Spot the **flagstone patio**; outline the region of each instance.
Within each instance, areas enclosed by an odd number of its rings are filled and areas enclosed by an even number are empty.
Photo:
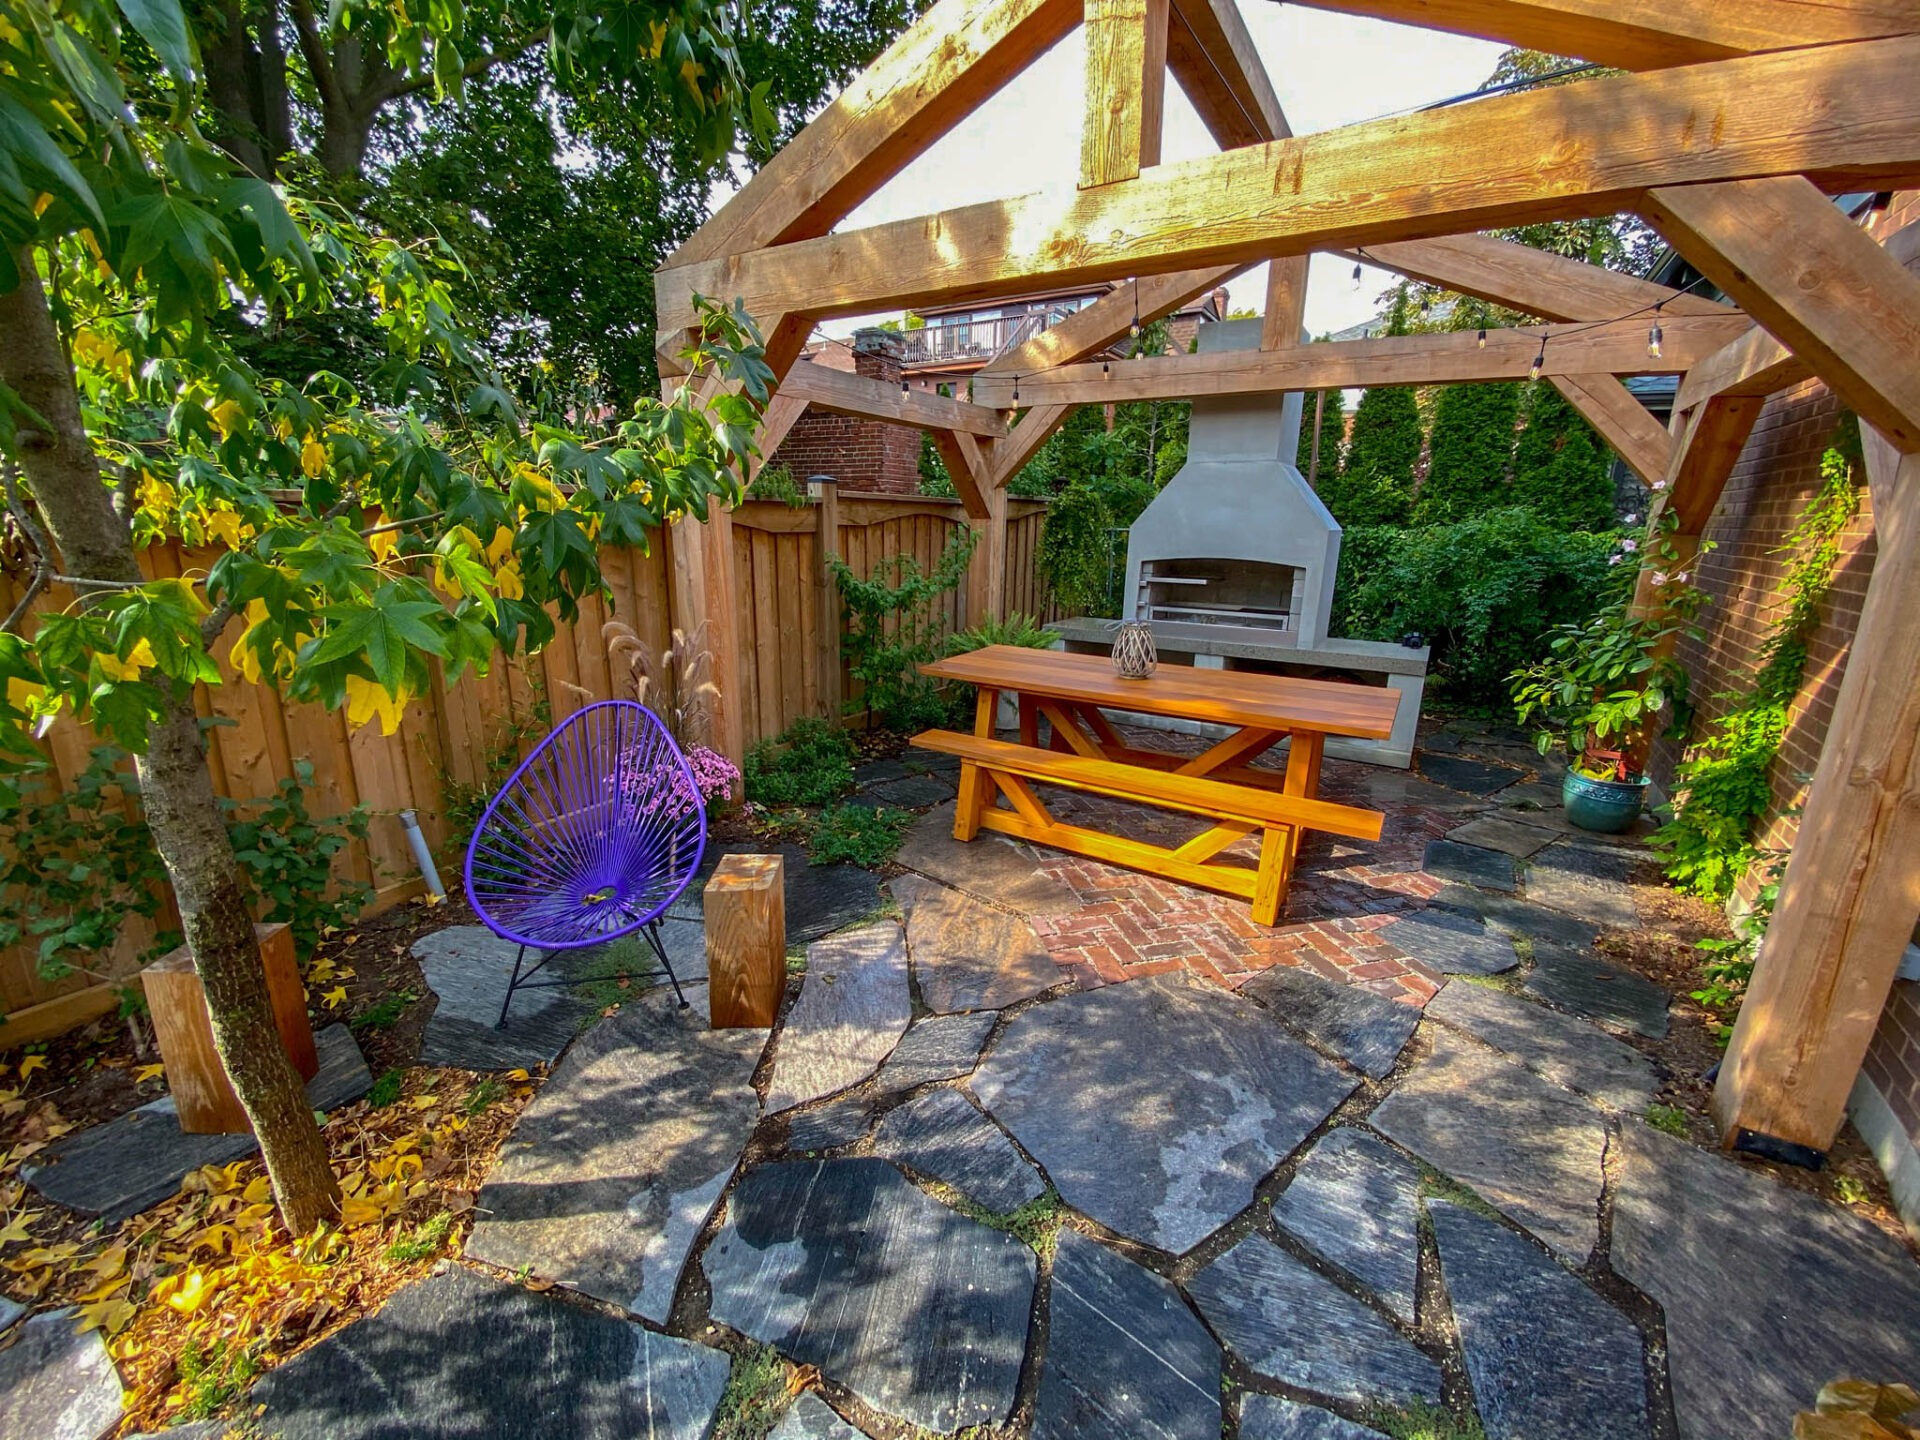
[[[954,846],[936,808],[909,839],[891,890],[906,916],[862,914],[810,943],[806,971],[773,1036],[705,1029],[703,986],[684,1015],[660,989],[630,1001],[569,1046],[481,1193],[465,1266],[452,1264],[276,1372],[254,1391],[265,1433],[287,1436],[708,1436],[737,1356],[771,1345],[813,1384],[772,1432],[780,1437],[1077,1436],[1191,1440],[1382,1436],[1410,1406],[1438,1406],[1497,1440],[1628,1440],[1785,1434],[1822,1383],[1845,1374],[1920,1383],[1920,1266],[1882,1231],[1742,1163],[1658,1133],[1641,1120],[1663,1077],[1636,1040],[1665,1026],[1666,996],[1595,953],[1591,940],[1640,901],[1631,849],[1570,833],[1507,738],[1460,734],[1428,778],[1329,762],[1327,790],[1388,808],[1378,845],[1309,843],[1283,925],[1261,931],[1236,903],[1157,879],[991,839]],[[485,970],[463,967],[464,1007],[485,1006]],[[438,954],[481,939],[442,932]],[[1136,810],[1142,831],[1171,823]]]

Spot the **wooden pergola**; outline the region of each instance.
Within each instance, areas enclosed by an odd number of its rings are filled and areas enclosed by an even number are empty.
[[[1829,203],[1834,192],[1920,187],[1920,0],[1307,0],[1333,9],[1454,31],[1618,67],[1629,73],[1294,137],[1232,0],[941,0],[666,262],[656,278],[662,355],[677,351],[699,295],[741,299],[762,325],[782,388],[767,417],[767,453],[807,404],[916,426],[935,436],[982,543],[971,583],[975,614],[1003,608],[1005,483],[1079,404],[1144,398],[1524,378],[1536,362],[1678,518],[1683,543],[1696,544],[1766,396],[1817,375],[1862,419],[1879,552],[1859,629],[1765,945],[1717,1085],[1714,1108],[1727,1143],[1829,1148],[1920,905],[1920,281],[1908,272],[1920,234],[1876,238]],[[834,232],[843,217],[1047,49],[1083,23],[1088,39],[1080,184],[858,230]],[[999,296],[1101,279],[1133,282],[996,360],[976,377],[970,403],[793,364],[820,319]],[[1519,332],[1299,344],[1308,254],[1351,256],[1559,323]],[[1741,309],[1473,233],[1489,227],[1637,211]],[[1261,351],[1083,365],[1142,321],[1159,318],[1262,260],[1271,263]],[[720,514],[675,539],[677,602],[733,636],[729,519]],[[1161,120],[1170,71],[1222,149],[1206,159],[1160,164]],[[1651,420],[1617,378],[1654,371],[1682,375],[1670,431]],[[714,653],[721,743],[738,750],[736,659],[722,642]],[[1663,325],[1661,356],[1648,355],[1649,316]]]

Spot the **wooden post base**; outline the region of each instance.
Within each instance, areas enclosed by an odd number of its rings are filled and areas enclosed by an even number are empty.
[[[204,991],[187,946],[182,946],[140,972],[169,1086],[184,1133],[251,1133],[252,1126],[227,1078],[215,1048]],[[255,926],[271,1003],[282,1042],[303,1081],[312,1079],[320,1068],[288,925],[278,924]]]
[[[785,959],[784,866],[780,855],[725,855],[703,891],[711,1028],[771,1028],[777,1016],[786,981]]]

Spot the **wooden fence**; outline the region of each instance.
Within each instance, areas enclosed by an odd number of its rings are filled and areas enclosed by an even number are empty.
[[[217,792],[235,800],[267,795],[304,760],[314,768],[308,801],[315,816],[332,816],[363,804],[375,813],[370,834],[338,857],[339,872],[374,887],[376,909],[412,897],[422,890],[397,814],[411,807],[441,860],[444,883],[460,884],[456,814],[474,808],[500,778],[500,760],[528,750],[546,730],[589,702],[631,693],[609,658],[602,626],[614,618],[633,628],[656,655],[673,633],[670,535],[658,534],[647,550],[605,548],[600,557],[611,600],[591,599],[539,654],[497,661],[488,676],[468,675],[452,686],[435,679],[431,693],[411,702],[395,735],[383,737],[377,724],[350,730],[343,713],[286,701],[274,689],[241,681],[226,661],[243,625],[237,618],[214,650],[225,684],[200,692],[202,714],[223,722],[210,730],[210,766]],[[822,685],[825,656],[838,653],[838,615],[824,619],[814,510],[755,500],[734,511],[741,674],[748,743],[777,734],[799,716],[827,714],[827,696],[847,688]],[[910,554],[930,568],[964,517],[958,501],[847,495],[838,498],[838,544],[850,567],[864,577],[889,554]],[[0,1047],[61,1030],[113,1007],[112,989],[81,973],[51,983],[39,977],[31,945],[0,951]],[[1032,563],[1045,506],[1014,500],[1008,509],[1008,610],[1042,615],[1044,590]],[[64,717],[47,736],[47,753],[63,783],[83,772],[96,739],[86,728]],[[159,544],[143,553],[150,575],[203,575],[215,556]],[[153,927],[135,920],[103,964],[102,974],[125,977],[152,942]],[[943,628],[971,625],[965,585],[944,604]],[[0,572],[0,614],[12,607],[19,582]],[[72,604],[72,594],[55,589],[35,607],[56,610]]]

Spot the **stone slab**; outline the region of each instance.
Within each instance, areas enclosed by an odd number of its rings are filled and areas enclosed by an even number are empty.
[[[923,774],[904,776],[875,783],[864,789],[848,802],[855,805],[875,808],[883,806],[917,810],[955,799],[956,785],[953,779],[944,775]]]
[[[1276,1224],[1320,1257],[1350,1274],[1406,1325],[1414,1323],[1418,1288],[1420,1171],[1412,1161],[1365,1131],[1344,1126],[1326,1135],[1300,1165],[1295,1177],[1271,1208]]]
[[[1420,1019],[1420,1010],[1350,984],[1330,980],[1303,968],[1275,966],[1256,975],[1241,987],[1241,992],[1269,1008],[1280,1020],[1375,1079],[1387,1076]]]
[[[1920,1386],[1920,1271],[1904,1248],[1869,1223],[1732,1160],[1630,1122],[1623,1127],[1611,1253],[1614,1269],[1661,1304],[1666,1320],[1669,1371],[1679,1432],[1687,1440],[1717,1440],[1726,1435],[1788,1435],[1794,1412],[1811,1409],[1819,1387],[1842,1375]]]
[[[904,909],[908,948],[923,1002],[937,1014],[1000,1009],[1059,985],[1065,978],[1026,918],[989,905],[955,889],[915,876],[903,876],[892,882],[892,891]]]
[[[624,1007],[580,1038],[521,1117],[476,1202],[478,1219],[466,1244],[466,1255],[507,1270],[552,1279],[664,1325],[685,1260],[759,1120],[760,1102],[751,1082],[764,1040],[753,1030],[708,1030],[704,1021],[673,1006],[670,995],[656,994]]]
[[[1429,911],[1442,910],[1481,917],[1488,927],[1514,936],[1581,949],[1592,945],[1603,928],[1570,914],[1509,895],[1474,889],[1466,885],[1448,884],[1429,903]]]
[[[27,1306],[0,1294],[0,1335],[4,1335],[8,1330],[27,1314]]]
[[[65,1310],[37,1315],[23,1323],[11,1344],[0,1352],[0,1436],[37,1440],[99,1440],[113,1431],[123,1415],[123,1390],[100,1331],[77,1332],[75,1314]]]
[[[127,1438],[127,1440],[230,1440],[245,1440],[246,1432],[231,1422],[220,1419],[207,1419],[170,1427],[162,1432],[143,1432]]]
[[[821,866],[812,865],[807,850],[797,845],[742,844],[708,848],[699,874],[674,903],[670,915],[696,921],[703,917],[703,889],[722,857],[729,854],[779,854],[783,860],[785,917],[788,943],[794,945],[813,941],[874,915],[883,905],[876,873],[845,863]]]
[[[1375,935],[1427,966],[1444,974],[1497,974],[1517,967],[1519,959],[1510,938],[1501,931],[1491,929],[1479,918],[1441,907],[1430,907],[1377,929]]]
[[[1659,1076],[1648,1057],[1585,1021],[1552,1010],[1524,998],[1483,986],[1451,981],[1427,1007],[1427,1016],[1465,1031],[1558,1084],[1574,1089],[1617,1109],[1638,1112],[1652,1102]]]
[[[1555,841],[1556,837],[1552,831],[1499,816],[1480,816],[1449,832],[1446,838],[1457,843],[1499,851],[1519,859],[1525,859]]]
[[[1170,1282],[1068,1228],[1059,1233],[1052,1275],[1049,1339],[1035,1404],[1032,1440],[1082,1440],[1094,1436],[1126,1437],[1130,1440],[1216,1440],[1221,1432],[1221,1350]]]
[[[891,1093],[970,1074],[978,1063],[980,1052],[999,1017],[994,1011],[976,1011],[969,1013],[930,1016],[917,1021],[888,1058],[877,1076],[876,1087],[883,1092]]]
[[[1448,1202],[1428,1202],[1443,1274],[1477,1408],[1488,1440],[1651,1440],[1643,1339],[1637,1327],[1585,1284],[1522,1237],[1491,1220]]]
[[[811,943],[800,996],[788,1013],[775,1041],[774,1069],[767,1100],[767,1110],[775,1112],[840,1091],[867,1079],[890,1053],[908,1027],[911,1016],[906,940],[900,927],[889,919]]]
[[[224,1165],[251,1155],[259,1148],[250,1134],[185,1134],[170,1095],[50,1145],[38,1158],[43,1163],[22,1169],[23,1178],[42,1195],[71,1209],[117,1223],[173,1195],[186,1175],[206,1165]],[[373,1078],[349,1029],[341,1023],[325,1028],[314,1037],[321,1068],[306,1088],[309,1105],[325,1112],[355,1101],[371,1088]]]
[[[562,987],[527,988],[516,992],[505,1028],[496,1027],[520,946],[479,925],[449,927],[421,937],[411,950],[437,1003],[422,1035],[421,1063],[477,1070],[525,1068],[553,1061],[594,1013],[586,1001]],[[574,955],[562,951],[540,978],[573,973]],[[538,964],[541,953],[529,949],[523,966]]]
[[[1528,899],[1557,908],[1610,928],[1635,928],[1640,924],[1632,886],[1628,879],[1636,865],[1631,851],[1563,840],[1538,852],[1529,862],[1525,890]]]
[[[1040,872],[1030,850],[987,833],[965,843],[953,840],[954,806],[949,802],[922,816],[908,833],[895,860],[903,867],[1009,910],[1031,917],[1065,914],[1079,908],[1079,899],[1068,886]]]
[[[1044,1169],[1068,1203],[1116,1232],[1172,1252],[1184,1252],[1252,1202],[1254,1186],[1300,1144],[1354,1090],[1356,1082],[1288,1033],[1255,1003],[1216,987],[1162,975],[1071,995],[1032,1007],[1013,1019],[970,1083],[976,1095]]]
[[[1565,820],[1553,821],[1552,817],[1563,809],[1562,787],[1559,781],[1544,779],[1519,783],[1502,789],[1495,798],[1497,804],[1514,810],[1521,814],[1530,814],[1536,817],[1527,823],[1555,823],[1557,828],[1567,826]]]
[[[1481,888],[1510,892],[1518,890],[1518,875],[1513,856],[1474,845],[1464,845],[1449,839],[1438,839],[1429,842],[1423,855],[1422,870],[1443,880],[1455,881]]]
[[[1272,1395],[1249,1393],[1243,1404],[1239,1432],[1240,1440],[1390,1440],[1383,1433],[1315,1407]]]
[[[1468,816],[1485,812],[1491,808],[1491,802],[1455,791],[1406,773],[1383,771],[1363,777],[1361,787],[1367,805],[1385,810],[1413,807],[1436,811],[1444,815]]]
[[[1477,760],[1454,754],[1421,753],[1418,762],[1420,773],[1428,780],[1453,790],[1481,797],[1489,796],[1524,778],[1524,771],[1507,764]]]
[[[1228,1348],[1259,1373],[1284,1384],[1332,1398],[1364,1403],[1404,1404],[1416,1399],[1439,1403],[1442,1377],[1438,1368],[1375,1311],[1257,1233],[1246,1238],[1193,1277],[1186,1286],[1196,1305]]]
[[[857,1158],[767,1165],[750,1172],[732,1192],[726,1224],[702,1257],[712,1290],[712,1317],[778,1349],[797,1363],[814,1365],[880,1411],[937,1431],[1002,1422],[1011,1410],[1026,1342],[1037,1264],[1033,1252],[1013,1237],[974,1222],[928,1197],[883,1159]]]
[[[1635,973],[1606,963],[1589,954],[1541,943],[1534,948],[1534,968],[1525,981],[1525,988],[1556,1005],[1607,1025],[1656,1039],[1668,1033],[1670,996],[1663,989]]]
[[[454,1265],[395,1294],[377,1314],[342,1330],[269,1373],[253,1391],[252,1401],[266,1406],[258,1427],[281,1440],[466,1440],[478,1436],[513,1436],[517,1440],[627,1440],[638,1434],[661,1440],[706,1440],[730,1370],[725,1353],[504,1283]]]
[[[802,1394],[771,1433],[769,1440],[864,1440],[862,1433],[832,1410],[816,1393],[808,1392]]]
[[[819,1106],[788,1111],[787,1151],[795,1153],[829,1150],[854,1143],[864,1137],[873,1123],[875,1108],[873,1099],[865,1094],[842,1095]]]
[[[875,1133],[875,1153],[952,1186],[993,1213],[1008,1213],[1045,1193],[1045,1184],[998,1127],[985,1117],[957,1089],[943,1088],[928,1091],[886,1114]]]
[[[1598,1216],[1607,1133],[1603,1116],[1595,1107],[1522,1067],[1435,1030],[1431,1057],[1412,1072],[1370,1116],[1372,1126],[1446,1175],[1466,1185],[1576,1264],[1585,1261],[1598,1239]]]

